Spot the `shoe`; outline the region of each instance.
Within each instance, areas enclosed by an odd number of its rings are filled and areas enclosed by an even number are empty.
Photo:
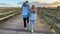
[[[27,30],[27,28],[23,28],[26,30]]]
[[[33,30],[30,31],[33,33]]]

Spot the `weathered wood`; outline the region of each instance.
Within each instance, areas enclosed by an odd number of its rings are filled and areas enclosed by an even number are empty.
[[[16,17],[10,19],[3,23],[5,23],[5,24],[1,26],[0,31],[0,32],[4,32],[1,34],[6,34],[4,33],[9,34],[9,33],[16,34],[28,34],[26,33],[31,34],[30,32],[29,25],[30,24],[27,24],[27,28],[29,29],[25,30],[24,29],[23,20],[21,15],[17,15]],[[33,34],[55,34],[55,32],[49,29],[45,22],[40,16],[41,15],[38,15],[36,21],[34,25],[34,30]],[[14,31],[14,32],[13,33],[13,31]]]
[[[5,17],[0,18],[0,20],[2,20],[8,18],[17,14],[20,13],[19,11],[18,13],[16,13],[9,15]]]

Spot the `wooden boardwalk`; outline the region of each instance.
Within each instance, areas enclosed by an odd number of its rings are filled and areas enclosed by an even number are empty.
[[[26,27],[29,29],[25,30],[24,31],[23,22],[21,15],[16,15],[18,16],[14,16],[14,17],[9,19],[5,22],[4,23],[1,27],[0,25],[0,34],[57,34],[55,32],[48,28],[48,26],[47,26],[45,21],[40,17],[38,16],[35,24],[34,25],[34,32],[32,33],[30,32],[29,27],[30,26]],[[29,24],[28,23],[28,25],[29,25]]]

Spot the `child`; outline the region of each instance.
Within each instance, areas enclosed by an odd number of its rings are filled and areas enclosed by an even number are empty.
[[[35,5],[32,5],[31,9],[29,13],[29,17],[30,23],[30,29],[32,33],[33,31],[33,26],[36,19],[36,14]]]

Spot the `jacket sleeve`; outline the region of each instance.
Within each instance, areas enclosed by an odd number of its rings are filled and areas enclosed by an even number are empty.
[[[29,10],[28,15],[30,18],[31,13]]]
[[[30,6],[28,4],[28,8],[30,12]]]

